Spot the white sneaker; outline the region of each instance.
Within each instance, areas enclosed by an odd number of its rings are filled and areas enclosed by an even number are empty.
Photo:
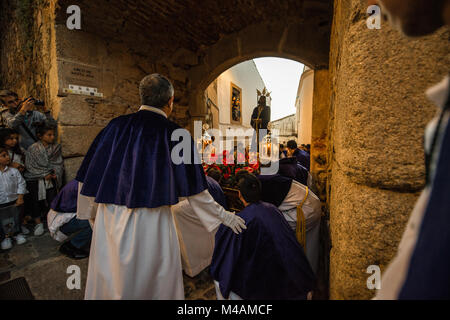
[[[34,236],[42,236],[40,235],[44,234],[44,228],[43,223],[41,223],[37,225],[36,226],[34,230]]]
[[[22,234],[27,235],[31,232],[26,228],[26,227],[22,225],[21,228]]]
[[[12,242],[10,238],[5,238],[1,243],[1,249],[3,250],[7,250],[12,248]]]
[[[20,234],[14,237],[14,238],[17,244],[20,245],[26,243],[27,240],[26,239],[24,236],[25,235]]]

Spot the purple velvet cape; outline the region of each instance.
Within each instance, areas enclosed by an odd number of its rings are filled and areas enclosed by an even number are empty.
[[[310,169],[310,156],[307,152],[300,149],[296,149],[293,154],[297,159],[298,162],[309,171]]]
[[[57,212],[64,213],[73,213],[77,212],[77,208],[78,186],[78,181],[72,180],[63,187],[58,194],[54,199],[51,204],[50,208]]]
[[[179,126],[158,113],[144,110],[115,118],[101,131],[92,144],[77,174],[76,180],[84,183],[80,194],[91,197],[95,197],[95,202],[120,205],[130,208],[155,208],[178,203],[180,197],[194,196],[208,188],[203,168],[200,164],[194,164],[194,157],[199,157],[191,137],[190,139],[191,153],[191,164],[182,163],[177,165],[172,162],[170,154],[179,141],[171,141],[172,134]]]
[[[262,198],[266,202],[270,203],[278,207],[280,206],[288,194],[292,184],[292,179],[277,174],[275,175],[259,175],[256,177],[260,180],[262,188]]]
[[[245,220],[247,229],[237,236],[231,229],[221,225],[215,237],[215,247],[210,270],[214,279],[219,282],[222,295],[227,298],[231,290],[243,299],[256,300],[289,300],[306,299],[307,293],[314,288],[315,277],[303,250],[292,231],[279,210],[270,203],[258,202],[250,205],[237,215]]]
[[[226,210],[228,210],[228,208],[225,195],[220,185],[217,181],[212,178],[208,176],[206,176],[208,186],[208,190],[211,195],[215,201],[219,204]]]
[[[284,158],[279,160],[279,169],[278,173],[283,176],[293,179],[304,185],[307,185],[308,174],[308,170],[299,163],[295,157],[291,157],[289,158]]]

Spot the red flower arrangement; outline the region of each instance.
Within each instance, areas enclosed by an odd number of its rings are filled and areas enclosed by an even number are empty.
[[[222,179],[220,184],[224,187],[233,187],[236,185],[236,181],[235,177],[238,172],[244,170],[248,171],[250,173],[259,174],[259,163],[251,164],[247,161],[243,164],[238,164],[232,163],[228,164],[226,158],[227,154],[225,150],[223,154],[224,155],[223,164],[219,164],[213,163],[209,165],[204,163],[203,167],[205,174],[211,168],[217,168],[222,174]]]

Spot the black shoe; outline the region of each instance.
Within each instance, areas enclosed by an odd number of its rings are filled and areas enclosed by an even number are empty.
[[[70,241],[68,241],[64,243],[64,244],[60,246],[59,251],[66,256],[72,259],[76,259],[77,260],[86,258],[90,255],[86,251],[77,248],[70,243]]]

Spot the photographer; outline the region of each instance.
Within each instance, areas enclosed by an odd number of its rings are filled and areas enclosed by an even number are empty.
[[[56,127],[57,123],[51,116],[50,111],[47,111],[43,102],[30,97],[21,101],[16,93],[8,90],[2,90],[0,93],[0,101],[5,109],[1,113],[1,121],[3,126],[9,127],[17,130],[20,134],[20,146],[26,150],[27,150],[29,146],[38,141],[33,123],[46,121],[53,123]],[[38,106],[41,110],[37,110]]]

